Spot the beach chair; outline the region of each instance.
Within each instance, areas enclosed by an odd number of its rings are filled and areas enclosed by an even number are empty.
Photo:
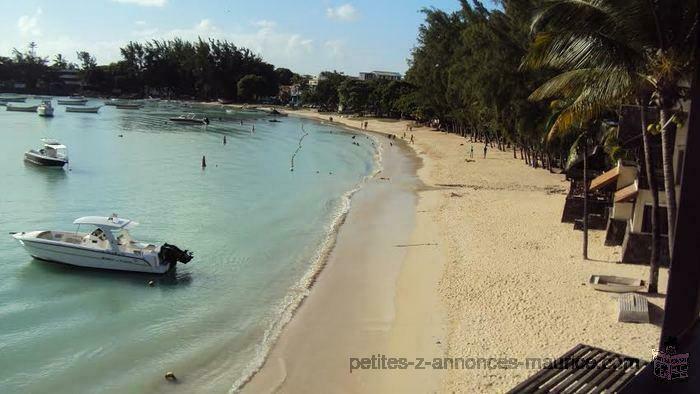
[[[649,323],[649,311],[647,299],[641,295],[633,293],[620,294],[618,305],[618,322]]]
[[[576,392],[597,393],[615,393],[622,389],[631,379],[639,374],[648,364],[648,362],[583,344],[579,344],[512,389],[507,393],[572,393]]]

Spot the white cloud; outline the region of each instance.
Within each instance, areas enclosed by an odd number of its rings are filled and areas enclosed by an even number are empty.
[[[345,46],[343,41],[339,40],[329,40],[324,43],[324,46],[330,55],[334,58],[340,58],[344,57],[345,51]]]
[[[42,9],[38,7],[34,14],[30,16],[28,15],[24,15],[19,18],[17,24],[19,31],[22,36],[41,36],[41,30],[38,25],[39,18],[42,13]]]
[[[355,7],[348,3],[335,7],[330,7],[326,9],[326,14],[328,18],[335,19],[345,21],[352,21],[358,18],[358,13]]]
[[[253,22],[253,25],[262,29],[272,29],[276,27],[276,22],[268,20],[261,20]]]
[[[140,6],[153,7],[162,7],[166,5],[167,1],[168,0],[111,0],[114,2],[129,4],[132,4]]]
[[[138,20],[134,22],[135,24],[139,26],[143,26],[147,25],[147,22],[142,20]]]

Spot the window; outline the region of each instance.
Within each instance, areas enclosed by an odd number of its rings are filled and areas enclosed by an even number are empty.
[[[668,228],[667,211],[666,207],[661,207],[661,205],[658,209],[658,216],[659,214],[657,225],[659,226],[660,234],[663,235],[668,235]],[[652,209],[652,205],[645,205],[643,212],[642,227],[641,231],[645,233],[651,233],[652,225],[651,227]]]

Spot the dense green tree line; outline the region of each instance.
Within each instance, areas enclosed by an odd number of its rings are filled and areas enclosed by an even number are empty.
[[[15,49],[12,57],[0,57],[0,81],[10,81],[25,82],[29,91],[42,90],[40,84],[44,83],[44,91],[52,83],[57,83],[56,71],[79,67],[85,90],[102,94],[149,95],[164,97],[191,97],[201,99],[213,99],[248,100],[277,95],[279,86],[299,81],[300,77],[287,69],[275,68],[248,49],[238,47],[228,41],[214,40],[189,42],[177,38],[172,40],[154,40],[143,43],[131,42],[121,48],[122,60],[106,65],[98,65],[96,58],[84,50],[77,53],[80,66],[68,63],[63,55],[58,55],[50,66],[48,59],[35,55],[34,43],[26,53]],[[243,89],[238,83],[245,79]]]

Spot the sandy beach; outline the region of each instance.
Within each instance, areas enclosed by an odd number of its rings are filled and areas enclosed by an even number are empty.
[[[554,358],[580,342],[648,360],[657,344],[668,272],[660,270],[660,296],[649,297],[652,324],[617,323],[615,294],[595,291],[586,284],[592,273],[647,278],[649,267],[619,264],[620,248],[603,246],[603,231],[590,232],[589,261],[581,258],[582,233],[560,219],[568,186],[563,176],[528,167],[511,153],[490,149],[483,159],[483,143],[474,143],[474,159],[466,160],[472,143],[463,138],[422,127],[414,128],[415,145],[401,141],[407,122],[394,120],[350,118],[299,110],[294,115],[338,122],[357,129],[366,120],[370,131],[398,136],[397,142],[387,147],[388,138],[379,139],[385,144],[385,169],[354,197],[349,215],[338,235],[337,244],[315,286],[281,336],[260,372],[244,387],[247,392],[504,392],[536,371],[524,368],[502,369],[374,369],[350,371],[350,358],[381,354],[391,357],[423,358],[442,357],[485,358]],[[419,162],[412,167],[404,163],[414,154]],[[411,180],[411,171],[417,171],[418,181]]]

